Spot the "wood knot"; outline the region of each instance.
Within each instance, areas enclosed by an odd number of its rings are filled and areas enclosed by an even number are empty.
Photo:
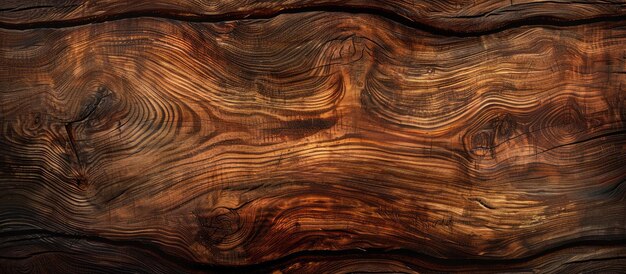
[[[473,135],[471,142],[472,151],[475,155],[480,156],[493,156],[494,142],[494,131],[489,129],[485,129],[480,131]]]
[[[198,241],[208,248],[214,248],[228,241],[228,239],[237,233],[240,228],[240,217],[237,211],[226,207],[219,207],[212,210],[208,215],[203,216],[195,212],[196,217],[199,230],[197,234]]]
[[[535,135],[543,141],[540,141],[546,144],[561,144],[575,141],[584,132],[588,129],[588,121],[585,116],[584,111],[573,98],[569,98],[564,104],[556,104],[542,111],[538,116],[540,117],[535,123],[534,127],[540,129]]]
[[[495,137],[497,137],[498,141],[504,141],[510,138],[513,134],[517,127],[517,124],[513,117],[507,113],[493,120],[492,124],[492,128],[494,128],[495,132]],[[496,142],[499,143],[501,142]]]
[[[578,103],[572,98],[570,98],[567,103],[565,109],[561,113],[560,117],[558,118],[557,123],[562,126],[562,130],[561,134],[574,134],[578,133],[587,129],[587,122],[583,111]]]
[[[494,157],[496,149],[502,144],[507,142],[515,137],[519,126],[515,118],[509,113],[504,114],[492,119],[487,123],[474,132],[469,132],[470,140],[469,138],[470,146],[470,151],[474,154],[481,157],[487,156]]]
[[[41,113],[37,112],[31,112],[27,114],[20,117],[17,121],[17,123],[19,126],[20,133],[24,135],[30,137],[35,137],[39,135],[44,127],[46,126],[45,123],[46,122]]]
[[[88,186],[88,180],[83,176],[81,175],[74,179],[75,186],[79,189],[82,190],[86,190]]]

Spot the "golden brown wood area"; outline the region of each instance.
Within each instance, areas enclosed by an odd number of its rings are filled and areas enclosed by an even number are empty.
[[[360,0],[210,1],[174,0],[143,1],[2,1],[0,14],[0,273],[71,273],[198,273],[499,272],[626,272],[626,1],[539,1],[497,0],[365,1]]]

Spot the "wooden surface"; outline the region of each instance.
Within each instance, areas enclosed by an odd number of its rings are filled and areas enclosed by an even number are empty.
[[[626,271],[626,2],[622,1],[272,1],[105,1],[4,1],[0,6],[0,273],[168,272],[265,273],[423,272],[478,271],[541,272]]]

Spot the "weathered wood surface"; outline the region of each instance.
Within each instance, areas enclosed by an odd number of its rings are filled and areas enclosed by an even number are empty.
[[[168,17],[185,20],[219,21],[255,17],[266,17],[276,13],[295,13],[311,10],[340,11],[352,13],[372,13],[393,18],[406,24],[416,23],[422,28],[444,31],[467,33],[482,31],[492,31],[521,24],[526,25],[549,21],[553,24],[566,24],[578,21],[605,21],[615,17],[626,16],[626,0],[587,0],[583,1],[561,0],[542,1],[532,0],[394,0],[281,0],[271,1],[239,0],[235,1],[229,0],[200,1],[188,0],[140,0],[130,3],[126,0],[105,0],[95,1],[73,0],[39,0],[35,1],[5,0],[0,6],[0,21],[3,26],[28,28],[53,23],[70,24],[78,22],[83,23],[129,17],[149,16]]]
[[[623,1],[543,1],[444,1],[376,2],[352,1],[216,2],[212,4],[165,0],[153,2],[104,1],[62,5],[53,1],[10,1],[0,4],[0,272],[237,272],[331,273],[357,271],[425,272],[432,271],[538,271],[545,272],[624,271],[626,265],[626,85],[626,20]]]

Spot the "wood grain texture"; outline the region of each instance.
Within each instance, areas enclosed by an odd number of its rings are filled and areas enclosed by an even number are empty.
[[[315,10],[322,11],[340,11],[352,13],[373,13],[427,28],[432,31],[465,33],[486,32],[519,25],[538,24],[547,20],[554,24],[565,24],[586,21],[615,19],[626,16],[626,0],[587,0],[583,1],[561,0],[542,1],[538,0],[435,0],[431,1],[413,0],[381,0],[377,1],[361,0],[288,0],[267,1],[241,0],[234,1],[228,0],[205,1],[191,0],[156,0],[152,1],[140,0],[131,2],[123,0],[103,0],[99,1],[67,0],[62,1],[50,0],[25,1],[19,0],[7,0],[0,4],[0,26],[7,28],[29,28],[41,26],[48,26],[52,23],[69,24],[103,21],[119,18],[145,16],[166,17],[184,20],[204,20],[217,21],[243,18],[266,17],[279,13],[295,13]]]
[[[541,272],[624,271],[626,267],[626,97],[626,20],[622,20],[624,2],[508,1],[341,2],[343,10],[282,10],[318,4],[314,2],[257,3],[170,1],[131,5],[123,1],[84,2],[63,7],[43,2],[8,2],[0,10],[0,197],[0,272],[217,272],[342,273],[364,271],[411,272],[537,271]],[[411,21],[395,20],[390,12]]]

